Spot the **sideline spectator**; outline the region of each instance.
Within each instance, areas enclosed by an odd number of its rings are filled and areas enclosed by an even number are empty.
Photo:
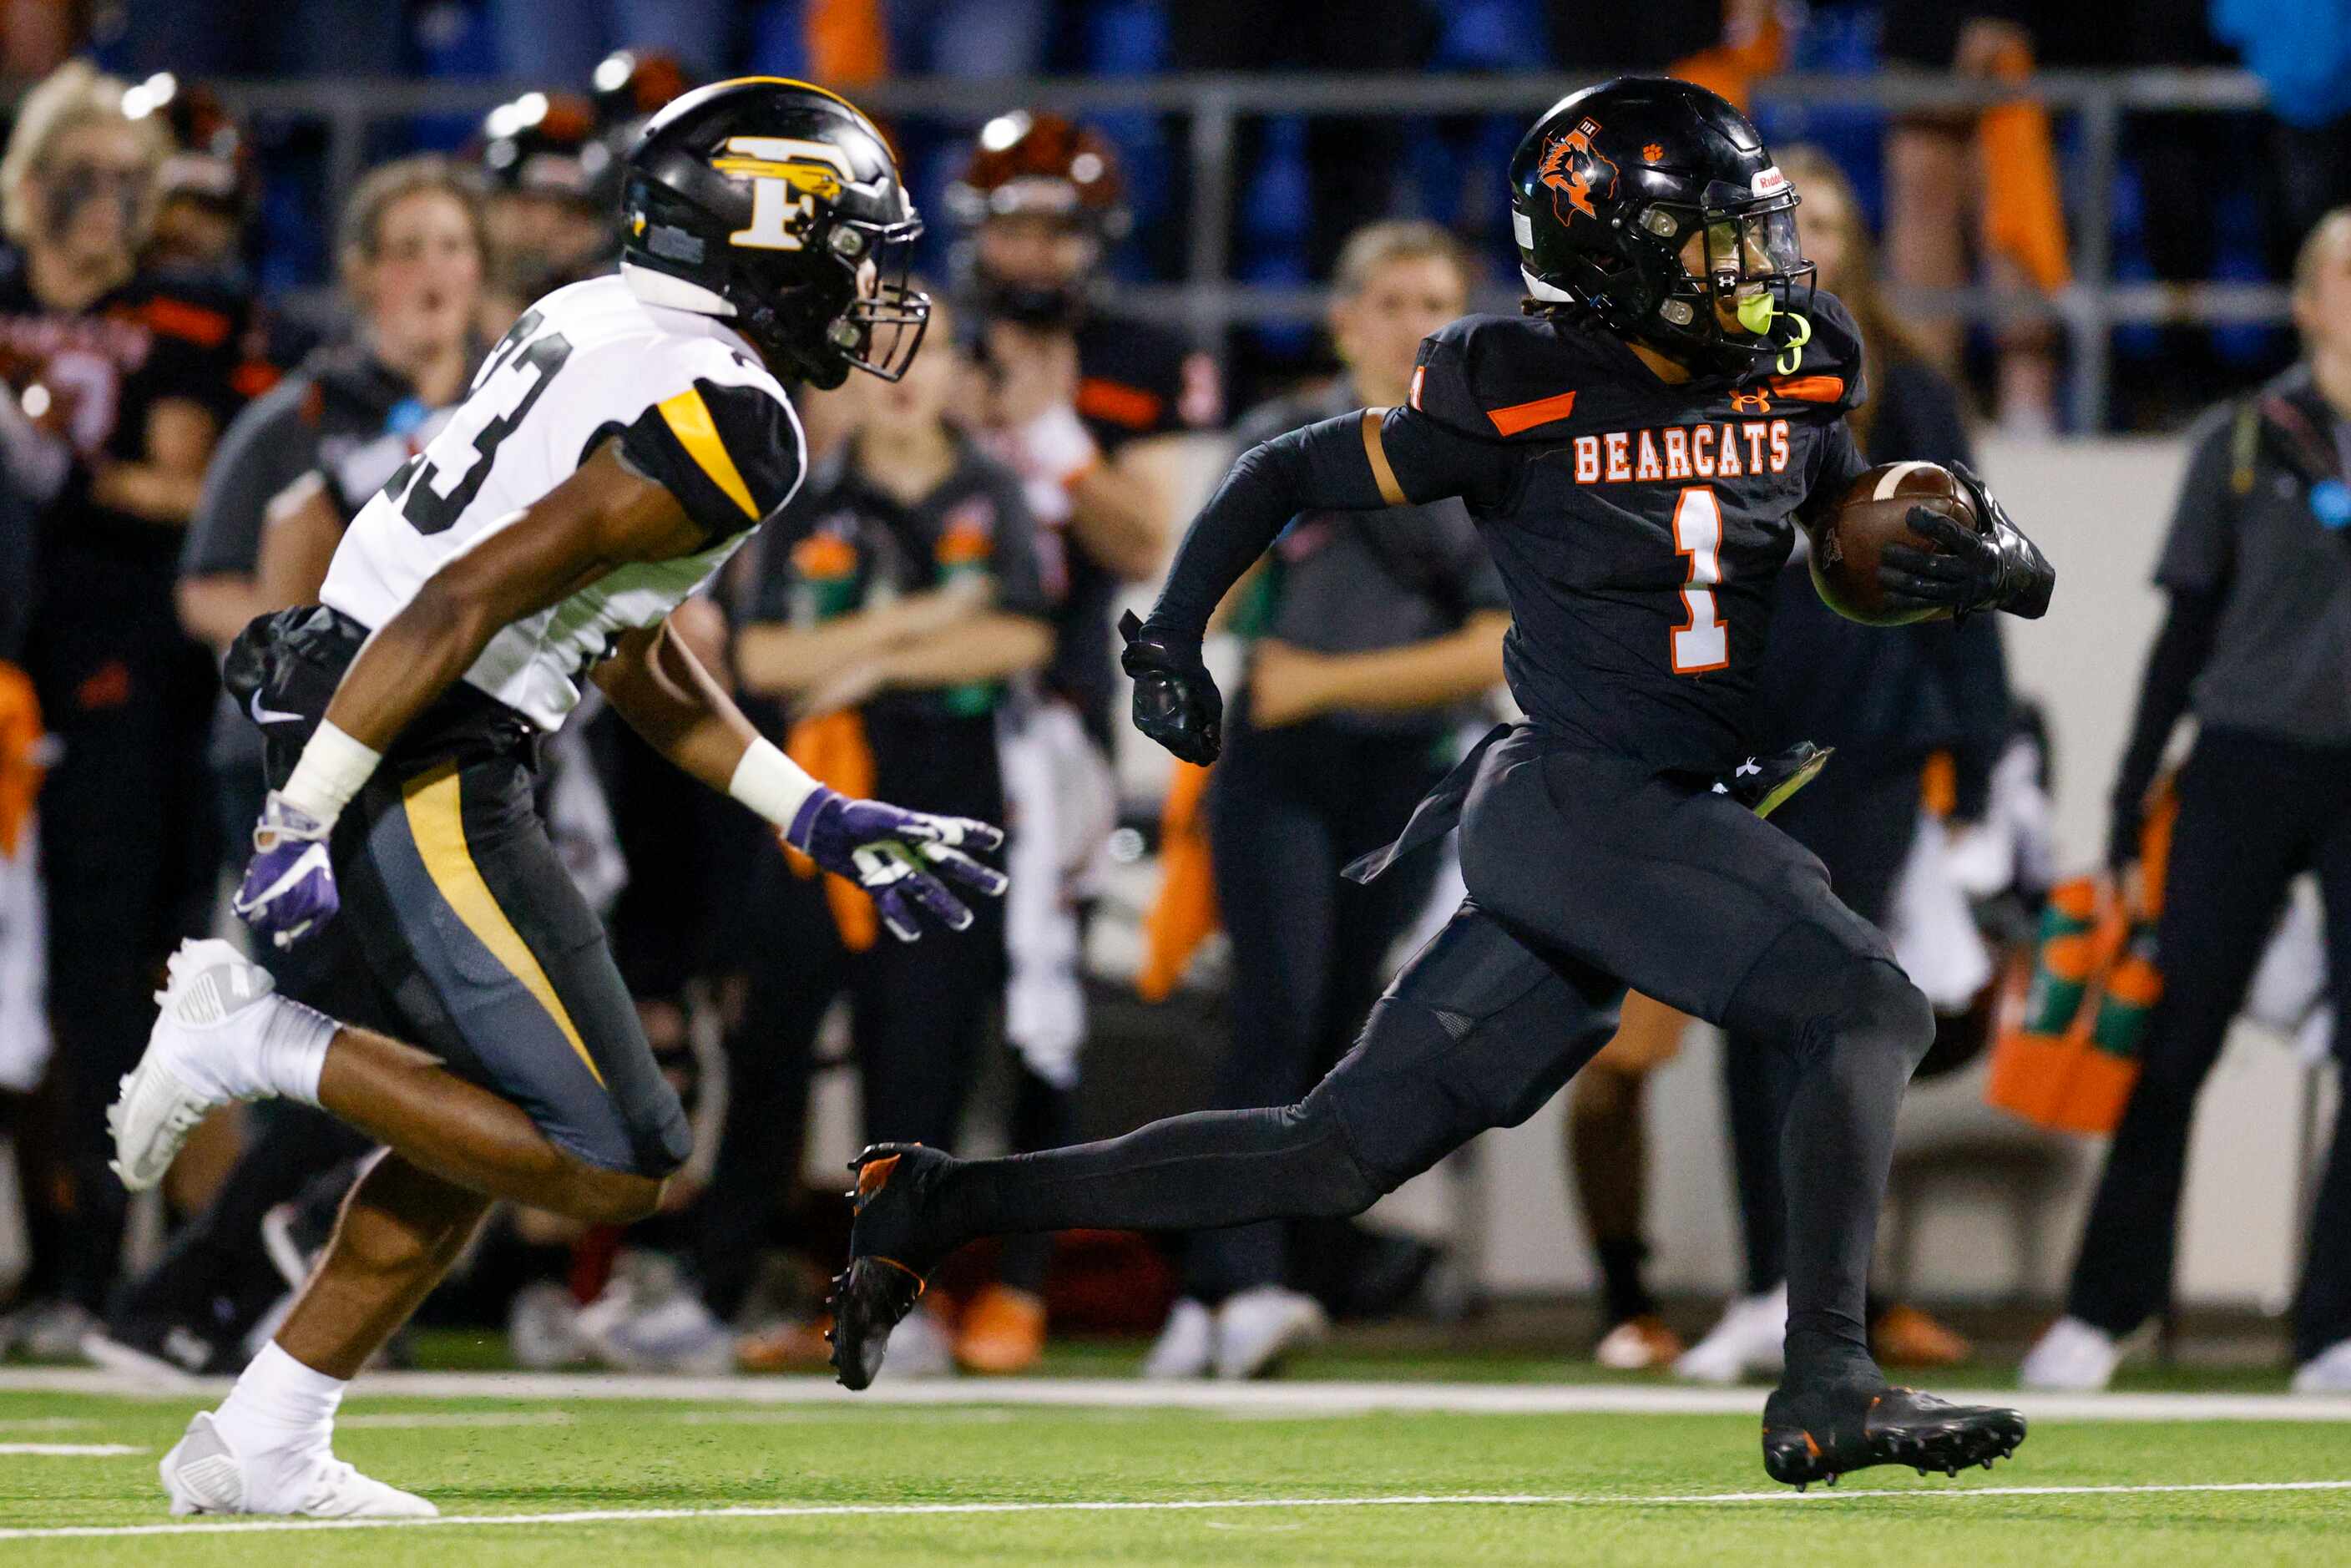
[[[2033,277],[1989,216],[1977,218],[1977,206],[2018,200],[2023,193],[1993,189],[1983,167],[1978,128],[1992,115],[1961,111],[1913,114],[1896,120],[1888,133],[1886,248],[1889,276],[1900,285],[1955,289],[1974,280],[1975,241],[1980,236],[1989,277],[2001,287],[2045,287],[2064,279]],[[1976,0],[1956,6],[1940,0],[1891,0],[1886,8],[1885,53],[1896,64],[1975,78],[2019,78],[2033,69],[2035,43],[2029,0]],[[2053,331],[2045,322],[2027,322],[2002,328],[1996,408],[2001,423],[2023,433],[2053,434],[2058,424]],[[1957,316],[1933,316],[1908,326],[1925,359],[1948,377],[1959,374],[1966,326]],[[2053,229],[2056,267],[2064,267],[2063,230],[2053,188],[2042,226]],[[2028,235],[2033,255],[2040,256],[2050,235]]]
[[[2061,1319],[2038,1342],[2022,1367],[2028,1387],[2102,1388],[2120,1360],[2121,1342],[2169,1300],[2188,1139],[2197,1097],[2244,997],[2293,877],[2314,870],[2324,896],[2338,1062],[2351,1054],[2351,208],[2337,208],[2306,237],[2295,267],[2294,303],[2304,359],[2252,396],[2211,411],[2199,423],[2156,582],[2170,595],[2169,615],[2147,659],[2135,724],[2114,788],[2108,862],[2125,883],[2136,876],[2146,800],[2178,720],[2192,711],[2200,727],[2179,779],[2156,942],[2164,980],[2140,1052],[2141,1073],[2109,1148]],[[2318,1186],[2305,1271],[2293,1313],[2297,1391],[2351,1393],[2351,1134],[2338,1128]]]
[[[180,938],[207,927],[219,852],[203,746],[215,688],[210,660],[181,630],[172,603],[175,558],[219,429],[239,402],[232,385],[245,302],[199,280],[166,279],[139,268],[168,148],[160,121],[125,114],[125,85],[75,61],[27,94],[0,165],[0,212],[11,246],[0,258],[0,439],[11,481],[40,507],[35,595],[25,657],[46,721],[64,745],[40,797],[60,1159],[36,1218],[36,1263],[26,1293],[56,1297],[20,1323],[36,1352],[69,1355],[102,1305],[120,1262],[127,1195],[109,1169],[105,1107],[144,1047],[163,956]]]
[[[1096,752],[1062,764],[1106,774],[1117,718],[1111,622],[1115,595],[1161,570],[1184,474],[1185,433],[1221,420],[1216,365],[1164,328],[1118,314],[1104,298],[1103,253],[1127,224],[1118,165],[1108,141],[1054,114],[1011,111],[987,123],[947,203],[961,229],[965,336],[984,368],[971,402],[982,447],[1019,476],[1034,519],[1040,577],[1052,613],[1056,645],[1043,685],[1048,702],[1073,710]],[[1039,919],[1024,895],[1017,895],[1006,1034],[1018,1053],[1010,1131],[1017,1150],[1055,1146],[1075,1136],[1071,1102],[1087,1013],[1074,959],[1082,946],[1083,908],[1073,896]],[[1041,1354],[1045,1324],[1042,1293],[1052,1239],[1011,1238],[999,1252],[997,1287],[981,1291],[967,1316],[957,1352],[977,1370],[1019,1371]],[[1036,765],[1066,716],[1018,705],[1007,716],[1005,745],[1029,748],[1007,777],[1016,782],[1047,773]],[[1040,822],[1058,816],[1058,801],[1013,799],[1013,817]]]
[[[1407,860],[1366,887],[1342,879],[1346,862],[1387,842],[1453,761],[1454,739],[1480,695],[1499,685],[1509,612],[1499,579],[1461,501],[1365,513],[1310,513],[1294,519],[1261,570],[1238,592],[1235,625],[1249,640],[1249,675],[1228,713],[1226,750],[1210,776],[1207,807],[1216,896],[1232,942],[1232,1047],[1218,1075],[1217,1107],[1290,1104],[1340,1058],[1385,982],[1388,951],[1428,898],[1437,857]],[[1468,260],[1450,236],[1426,223],[1385,223],[1358,230],[1341,251],[1329,323],[1345,374],[1324,391],[1265,406],[1242,422],[1239,439],[1251,445],[1352,409],[1407,402],[1420,341],[1464,311],[1470,277]],[[1188,1238],[1184,1291],[1145,1366],[1146,1376],[1254,1378],[1322,1329],[1322,1307],[1292,1285],[1284,1224],[1274,1221]]]

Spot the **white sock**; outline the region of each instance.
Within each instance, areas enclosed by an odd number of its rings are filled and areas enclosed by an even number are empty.
[[[246,1458],[324,1446],[330,1441],[332,1419],[348,1384],[304,1365],[272,1340],[250,1362],[214,1416],[215,1425],[240,1458]]]
[[[288,998],[278,996],[267,1000],[268,1016],[263,1023],[256,1066],[261,1086],[274,1095],[316,1107],[319,1103],[319,1086],[327,1051],[340,1027],[334,1019]]]

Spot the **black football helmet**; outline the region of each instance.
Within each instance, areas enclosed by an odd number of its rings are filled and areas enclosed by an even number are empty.
[[[1801,254],[1793,212],[1798,197],[1747,119],[1726,99],[1697,85],[1665,78],[1621,78],[1561,99],[1528,131],[1512,156],[1510,173],[1512,217],[1525,285],[1536,302],[1584,305],[1619,335],[1641,339],[1707,372],[1736,371],[1765,358],[1798,356],[1811,328],[1802,313],[1811,296],[1814,268]],[[1695,273],[1683,262],[1684,246],[1697,232],[1705,235],[1704,270]]]
[[[879,128],[844,99],[811,84],[775,78],[745,78],[708,85],[674,99],[649,120],[626,156],[622,193],[623,272],[648,298],[727,316],[777,368],[822,388],[839,386],[852,367],[894,382],[912,361],[927,324],[931,301],[906,283],[913,243],[923,228]]]

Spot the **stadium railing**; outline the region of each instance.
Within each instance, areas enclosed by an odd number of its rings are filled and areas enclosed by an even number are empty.
[[[2268,100],[2259,78],[2225,69],[2154,68],[2116,73],[2045,72],[2016,84],[1928,74],[1784,75],[1757,82],[1754,99],[1770,106],[1907,112],[1978,109],[2027,98],[2075,122],[2077,169],[2070,213],[2074,283],[2051,296],[1980,287],[1901,292],[1907,309],[1989,322],[2030,316],[2057,320],[2069,337],[2069,400],[2080,428],[2100,428],[2108,402],[2114,328],[2131,324],[2278,324],[2290,317],[2283,285],[2231,282],[2120,283],[2114,277],[2115,191],[2125,118],[2132,114],[2260,111]],[[1071,112],[1139,111],[1176,116],[1185,122],[1187,204],[1185,281],[1123,289],[1123,307],[1183,326],[1202,345],[1215,345],[1232,325],[1318,320],[1327,298],[1320,287],[1265,288],[1232,282],[1234,157],[1239,124],[1254,116],[1533,113],[1600,75],[1196,75],[1018,79],[901,78],[861,87],[857,98],[877,114],[977,122],[1013,103]],[[220,82],[217,89],[235,110],[322,122],[328,132],[327,193],[334,211],[361,173],[372,126],[417,115],[480,114],[533,85],[482,80],[384,78]]]

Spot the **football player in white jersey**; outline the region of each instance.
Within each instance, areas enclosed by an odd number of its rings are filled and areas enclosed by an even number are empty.
[[[598,923],[565,874],[530,799],[536,747],[593,680],[629,722],[685,771],[744,801],[821,866],[864,885],[901,940],[925,917],[960,929],[972,916],[946,883],[997,896],[1004,878],[963,852],[998,847],[995,827],[842,798],[810,778],[747,722],[665,621],[797,487],[805,454],[779,376],[837,386],[853,367],[895,380],[919,345],[929,301],[904,285],[904,256],[920,226],[882,134],[845,100],[806,84],[749,78],[682,97],[647,125],[625,169],[622,271],[551,293],[512,326],[445,428],[361,510],[334,558],[319,604],[255,622],[230,653],[226,677],[267,738],[271,790],[235,907],[255,932],[286,945],[337,915],[359,923],[378,1005],[339,1021],[271,993],[268,976],[220,941],[183,946],[147,1051],[110,1113],[120,1176],[135,1190],[159,1180],[191,1127],[217,1104],[278,1095],[321,1106],[390,1145],[350,1194],[334,1238],[283,1325],[217,1411],[199,1414],[160,1467],[172,1511],[364,1516],[432,1515],[433,1506],[333,1458],[330,1419],[347,1382],[430,1291],[498,1197],[600,1222],[646,1216],[689,1149],[685,1117],[655,1065]]]

